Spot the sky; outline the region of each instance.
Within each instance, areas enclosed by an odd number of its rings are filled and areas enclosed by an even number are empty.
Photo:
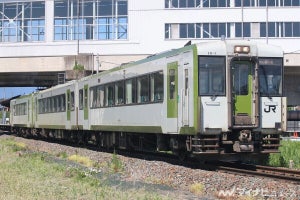
[[[29,94],[35,91],[36,91],[36,87],[0,87],[0,99],[5,99],[15,96],[20,95]]]

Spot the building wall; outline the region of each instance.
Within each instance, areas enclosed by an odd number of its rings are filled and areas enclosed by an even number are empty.
[[[180,47],[190,40],[194,43],[204,40],[201,38],[187,38],[165,39],[165,24],[198,23],[219,23],[252,22],[252,35],[250,38],[246,37],[243,39],[249,39],[271,44],[282,46],[286,53],[295,51],[300,49],[300,37],[290,38],[259,37],[259,28],[257,23],[262,22],[300,22],[300,18],[294,17],[299,15],[300,7],[247,7],[243,8],[239,7],[219,8],[201,8],[171,9],[165,8],[165,0],[154,0],[150,1],[144,0],[128,0],[128,38],[124,40],[82,40],[60,41],[54,41],[54,18],[54,0],[47,0],[45,3],[46,11],[45,16],[46,20],[45,33],[45,41],[39,42],[22,42],[12,43],[2,42],[0,48],[0,53],[1,57],[23,57],[46,56],[61,56],[82,54],[97,55],[104,56],[111,55],[128,57],[128,62],[133,60],[141,55],[145,56],[174,48]],[[234,24],[231,24],[231,37],[226,39],[235,39]],[[221,38],[205,38],[205,40],[217,40]],[[105,62],[110,62],[113,60],[102,60]],[[6,1],[7,2],[16,2],[11,0]]]
[[[298,69],[300,66],[300,53],[300,27],[295,37],[284,36],[289,33],[283,33],[283,27],[289,25],[288,23],[295,22],[298,26],[300,22],[299,14],[300,10],[300,6],[289,7],[277,6],[272,6],[234,7],[235,0],[227,1],[232,7],[206,7],[200,4],[200,8],[196,7],[192,8],[165,8],[165,0],[128,0],[127,20],[127,36],[125,39],[91,40],[54,40],[55,37],[54,18],[58,16],[54,16],[55,0],[45,0],[45,24],[43,40],[39,41],[14,42],[0,41],[0,72],[31,71],[46,71],[50,70],[57,71],[64,71],[72,69],[73,64],[80,54],[81,57],[80,62],[89,70],[95,71],[108,69],[123,63],[134,61],[156,53],[170,49],[181,47],[189,41],[194,43],[211,40],[220,40],[221,36],[215,37],[204,37],[206,29],[204,27],[208,24],[209,28],[218,23],[226,23],[227,30],[231,33],[226,39],[228,40],[241,39],[248,39],[281,46],[286,54],[285,63],[288,72],[285,79],[287,84],[287,94],[293,98],[295,97],[298,86],[288,87],[294,84],[296,79],[294,75],[300,73]],[[261,37],[261,23],[274,23],[278,31],[277,35],[273,37],[269,36]],[[201,32],[199,37],[187,37],[183,38],[180,31],[182,26],[191,25]],[[250,37],[240,36],[236,35],[236,30],[239,23],[251,23]],[[4,1],[0,0],[0,4],[4,2],[12,5],[16,3],[33,2],[40,2],[39,0],[35,1],[8,0]],[[275,0],[276,4],[282,5],[283,0]],[[170,34],[166,32],[167,26],[172,28]],[[2,26],[0,33],[6,33]],[[256,4],[260,1],[248,1]],[[204,3],[204,1],[199,0],[197,2]],[[10,22],[14,22],[13,17]]]

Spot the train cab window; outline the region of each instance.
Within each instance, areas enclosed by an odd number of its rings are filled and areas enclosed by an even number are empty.
[[[115,105],[120,105],[124,104],[124,81],[118,81],[120,82],[116,82],[115,85]]]
[[[136,103],[136,79],[134,78],[130,79],[129,79],[125,81],[125,98],[126,102],[124,103],[129,104]]]
[[[114,106],[114,84],[109,84],[105,86],[105,106],[111,107],[109,106]]]
[[[212,96],[221,95],[225,95],[225,68],[226,66],[225,57],[203,56],[199,56],[199,95],[214,95]]]
[[[83,89],[80,89],[79,92],[79,109],[82,110],[83,108]]]
[[[163,97],[164,92],[163,87],[163,72],[161,71],[159,72],[157,72],[150,75],[150,82],[151,98],[151,102],[163,101]]]
[[[149,75],[143,75],[145,76],[138,77],[137,80],[137,98],[138,96],[137,101],[139,103],[144,103],[149,102]]]
[[[271,96],[269,95],[276,96],[281,96],[282,94],[282,73],[283,69],[282,64],[283,62],[281,58],[260,58],[259,61],[259,75],[260,95],[263,96]]]

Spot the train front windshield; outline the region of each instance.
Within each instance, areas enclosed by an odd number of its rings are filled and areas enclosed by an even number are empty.
[[[282,77],[283,71],[282,58],[260,58],[259,61],[259,76],[260,92],[260,96],[282,96]]]

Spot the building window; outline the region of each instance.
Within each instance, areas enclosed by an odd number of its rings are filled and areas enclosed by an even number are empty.
[[[165,8],[193,8],[210,7],[230,7],[230,0],[165,0]]]
[[[35,41],[44,41],[45,37],[44,38],[45,31],[44,33],[45,27],[45,1],[36,1],[34,2],[27,2],[5,3],[0,3],[0,42],[22,42],[26,41],[30,42]]]
[[[189,23],[187,24],[165,24],[165,38],[168,39],[190,38],[220,38],[224,36],[228,38],[230,37],[230,23],[202,23],[204,24],[196,23]]]
[[[260,23],[260,37],[300,37],[300,22],[268,22],[268,30],[265,22],[261,22],[263,23]]]
[[[251,23],[235,23],[235,37],[251,37]]]
[[[128,4],[127,0],[98,0],[90,1],[70,0],[66,1],[60,0],[55,0],[54,13],[54,39],[57,40],[114,40],[127,39],[128,13]]]

